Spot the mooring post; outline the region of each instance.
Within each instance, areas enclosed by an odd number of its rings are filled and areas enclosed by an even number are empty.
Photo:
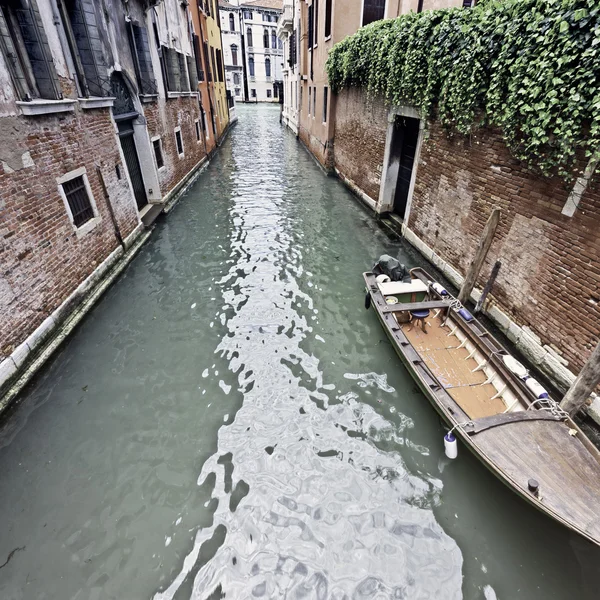
[[[495,281],[501,266],[501,261],[496,261],[492,270],[489,278],[483,290],[482,294],[477,303],[474,310],[474,314],[478,314],[482,309],[487,297],[491,290]]]
[[[565,411],[572,415],[578,412],[586,402],[590,395],[600,382],[600,342],[594,350],[586,363],[565,395],[560,405]]]
[[[500,216],[500,208],[494,207],[488,219],[481,237],[472,262],[466,275],[458,296],[458,300],[464,305],[469,298],[489,249],[493,240]]]

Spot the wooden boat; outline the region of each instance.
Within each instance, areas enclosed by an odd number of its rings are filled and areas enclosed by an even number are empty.
[[[459,439],[501,480],[524,499],[557,521],[600,546],[600,453],[572,420],[528,373],[526,368],[509,354],[493,336],[421,268],[410,271],[411,280],[406,282],[380,282],[372,272],[364,273],[367,292],[366,305],[372,305],[397,353],[423,392]]]

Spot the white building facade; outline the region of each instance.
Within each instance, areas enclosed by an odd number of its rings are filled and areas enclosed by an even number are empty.
[[[284,63],[282,42],[277,35],[277,23],[283,7],[283,0],[252,0],[245,2],[241,0],[221,0],[219,4],[227,84],[227,88],[236,100],[252,102],[279,102],[280,90],[283,85],[283,71]]]
[[[300,0],[283,0],[283,10],[278,22],[277,33],[283,44],[283,93],[282,122],[287,126],[297,135],[299,120],[299,100],[298,96],[300,87],[300,70],[298,49],[299,45],[298,34],[300,30],[301,14]]]
[[[225,68],[226,86],[232,97],[237,101],[247,101],[248,92],[244,85],[244,55],[243,50],[241,10],[239,6],[225,0],[219,0],[219,12],[222,36],[223,54]]]

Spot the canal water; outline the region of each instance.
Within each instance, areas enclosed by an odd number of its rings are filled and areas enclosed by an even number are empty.
[[[337,179],[326,177],[292,135],[279,126],[276,106],[241,107],[238,124],[204,173],[56,357],[33,382],[0,431],[0,564],[0,599],[148,599],[163,600],[237,598],[367,599],[556,599],[597,598],[599,553],[513,496],[461,447],[457,461],[443,457],[443,426],[396,357],[374,315],[364,310],[361,274],[381,252],[400,256],[409,266],[422,262],[410,249],[389,239]]]

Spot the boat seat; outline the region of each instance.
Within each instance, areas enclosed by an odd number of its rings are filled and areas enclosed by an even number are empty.
[[[384,296],[389,295],[397,295],[418,293],[427,292],[428,286],[419,279],[415,279],[410,282],[390,282],[378,283],[379,289]]]

